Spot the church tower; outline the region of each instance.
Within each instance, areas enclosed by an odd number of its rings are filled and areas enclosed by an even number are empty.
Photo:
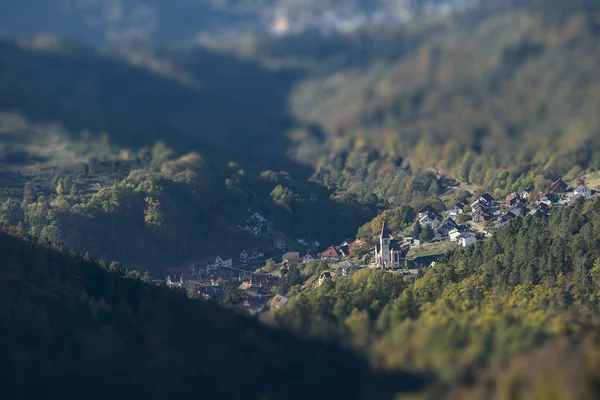
[[[391,238],[391,234],[388,227],[386,222],[384,221],[381,232],[380,237],[379,249],[380,257],[379,264],[383,269],[387,269],[393,267],[390,265],[391,257],[390,250]]]

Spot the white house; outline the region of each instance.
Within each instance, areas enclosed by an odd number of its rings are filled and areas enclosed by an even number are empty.
[[[593,196],[590,190],[586,187],[582,185],[579,185],[578,187],[574,189],[574,193],[576,196],[580,196],[585,198]]]
[[[455,242],[456,242],[461,235],[461,233],[458,229],[454,229],[450,231],[449,230],[449,235],[450,241]]]
[[[474,234],[470,233],[463,233],[458,240],[458,242],[459,246],[464,247],[468,247],[476,243],[477,239]]]
[[[427,227],[427,226],[433,229],[439,226],[441,222],[440,218],[436,215],[430,212],[423,214],[419,219],[419,224],[420,224],[422,228]]]
[[[469,232],[460,232],[458,229],[454,229],[449,232],[449,237],[451,241],[462,247],[468,247],[472,245],[477,242],[477,238],[473,233]]]
[[[231,258],[227,259],[222,259],[221,257],[217,256],[214,263],[209,265],[208,264],[207,270],[215,270],[219,268],[226,267],[230,268],[234,265]]]
[[[448,215],[451,217],[456,217],[459,215],[463,214],[464,211],[462,207],[461,207],[457,204],[458,205],[454,205],[448,212]]]

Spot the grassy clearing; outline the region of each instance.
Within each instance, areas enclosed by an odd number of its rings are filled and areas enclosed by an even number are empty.
[[[408,254],[408,258],[412,260],[420,257],[437,256],[445,254],[451,250],[455,249],[456,245],[447,240],[443,240],[445,241],[441,241],[423,244],[420,246],[411,248]]]

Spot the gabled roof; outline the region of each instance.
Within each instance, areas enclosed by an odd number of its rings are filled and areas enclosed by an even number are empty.
[[[428,212],[421,216],[422,217],[418,220],[422,221],[428,218],[429,219],[433,221],[439,218],[438,217],[436,214],[429,212]]]
[[[382,228],[380,235],[380,238],[391,238],[391,233],[388,227],[386,222],[384,220]]]
[[[335,278],[337,274],[335,272],[329,271],[325,271],[321,273],[320,278],[321,279],[333,279]]]
[[[275,307],[278,306],[284,305],[288,302],[288,298],[278,294],[271,300],[271,306]]]
[[[558,180],[552,183],[550,187],[550,191],[554,191],[558,190],[567,191],[565,190],[569,187],[568,186],[562,179],[558,179]]]
[[[339,257],[339,255],[335,248],[333,247],[331,247],[329,248],[320,255],[323,257]]]
[[[508,202],[512,202],[510,201],[520,198],[520,195],[515,192],[514,192],[510,194],[506,197],[506,201]]]
[[[574,192],[579,193],[584,192],[586,190],[590,190],[588,189],[583,185],[580,185],[578,186],[574,189]]]
[[[429,212],[435,214],[437,213],[435,209],[429,205],[427,205],[425,206],[419,210],[419,214],[421,214]]]
[[[489,193],[485,193],[480,196],[480,199],[483,199],[485,202],[490,203],[494,201],[494,199]]]

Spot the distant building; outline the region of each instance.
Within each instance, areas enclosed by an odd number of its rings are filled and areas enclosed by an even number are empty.
[[[270,304],[271,308],[278,308],[288,303],[289,299],[288,298],[278,294],[271,300]]]
[[[276,233],[274,237],[273,247],[283,253],[286,251],[286,243],[285,236],[280,233]]]
[[[577,196],[583,197],[585,198],[590,197],[592,196],[592,192],[586,187],[582,185],[579,185],[578,187],[574,189],[574,194]]]
[[[384,222],[381,231],[379,241],[375,247],[375,258],[377,266],[382,269],[387,270],[398,269],[404,266],[409,247],[401,247],[399,243],[394,239],[392,237],[386,222]]]
[[[283,255],[283,259],[286,260],[287,260],[288,263],[294,265],[298,264],[300,261],[300,253],[298,252],[288,252]]]
[[[455,230],[450,231],[449,236],[450,240],[458,245],[462,247],[469,247],[477,242],[477,237],[471,232],[462,232],[457,229],[453,229]]]
[[[422,228],[429,227],[433,229],[439,226],[441,222],[441,218],[436,214],[429,212],[425,212],[427,213],[422,214],[419,219],[419,223]]]
[[[464,206],[460,203],[459,203],[455,205],[448,211],[448,215],[453,218],[457,217],[460,215],[464,213]]]
[[[329,271],[325,271],[320,274],[317,286],[321,286],[325,280],[331,280],[331,281],[335,280],[335,279],[337,275],[335,272]]]
[[[312,255],[311,253],[307,253],[306,255],[301,258],[300,262],[303,264],[304,264],[315,261],[315,259]]]
[[[321,260],[323,260],[327,262],[332,263],[340,262],[342,259],[341,255],[338,252],[334,247],[330,247],[325,251],[321,254]]]
[[[434,234],[435,232],[435,238],[437,239],[445,237],[447,237],[449,232],[454,229],[458,228],[458,224],[451,218],[448,218],[443,221],[442,222],[439,227],[435,229]]]
[[[457,242],[458,245],[465,248],[470,246],[476,243],[477,239],[475,235],[471,233],[462,233]]]
[[[553,182],[550,186],[549,192],[554,193],[564,193],[568,190],[568,185],[561,179],[556,180],[558,181]]]

